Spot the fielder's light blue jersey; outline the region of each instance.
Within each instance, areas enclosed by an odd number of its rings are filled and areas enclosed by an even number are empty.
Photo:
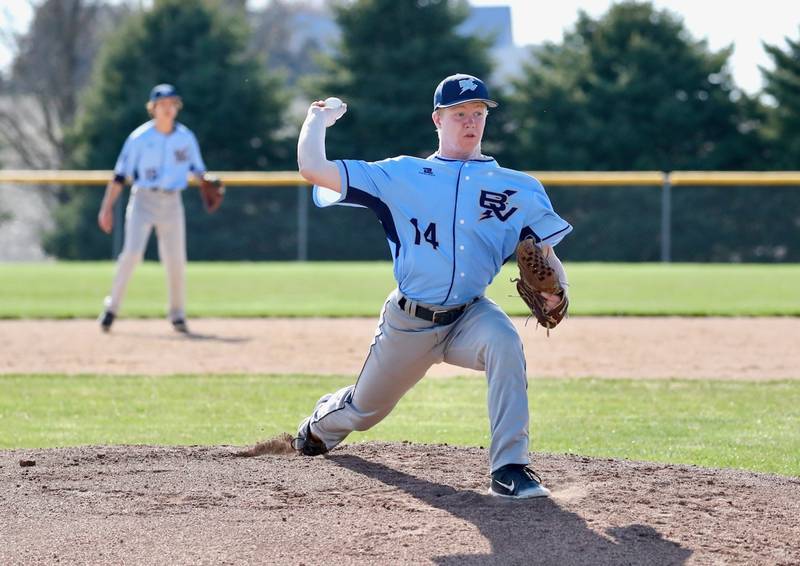
[[[451,306],[466,303],[483,294],[504,263],[514,252],[520,239],[531,236],[538,242],[556,245],[573,227],[555,213],[544,189],[538,180],[524,173],[500,167],[494,159],[461,161],[432,156],[427,159],[401,156],[373,163],[349,160],[337,161],[341,182],[341,194],[323,187],[314,187],[314,202],[321,207],[337,204],[367,207],[374,211],[383,225],[394,261],[394,274],[401,292],[412,300],[433,305]]]
[[[125,142],[114,169],[115,176],[132,177],[135,186],[143,188],[157,188],[169,190],[181,190],[187,187],[189,171],[199,175],[206,171],[196,137],[186,126],[176,122],[174,129],[170,134],[164,134],[155,129],[155,121],[151,120],[140,126],[130,134]]]

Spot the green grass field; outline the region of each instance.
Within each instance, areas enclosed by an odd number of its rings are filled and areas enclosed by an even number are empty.
[[[571,285],[571,314],[579,315],[800,316],[800,265],[614,264],[577,263],[568,265]],[[391,265],[385,262],[239,263],[189,263],[187,275],[189,317],[329,316],[377,316],[385,297],[394,286]],[[58,262],[54,263],[3,264],[0,270],[0,318],[84,318],[97,316],[111,283],[114,268],[111,262]],[[162,317],[166,301],[165,276],[159,263],[147,262],[138,268],[129,287],[122,315],[131,317]],[[507,264],[488,290],[488,295],[501,304],[508,313],[518,315],[527,314],[510,280],[515,274],[515,267]]]
[[[532,379],[530,385],[532,450],[539,451],[737,468],[800,476],[800,381],[748,382],[661,380]],[[43,447],[95,444],[249,445],[284,431],[292,432],[320,395],[351,382],[351,377],[286,376],[222,376],[126,377],[0,376],[0,448]],[[423,379],[402,401],[387,419],[368,432],[351,434],[348,441],[385,440],[488,446],[488,419],[485,405],[486,385],[482,378]]]
[[[533,379],[530,385],[532,450],[736,468],[800,476],[800,381],[764,382]],[[350,377],[335,378],[297,375],[271,376],[194,376],[148,377],[0,375],[0,448],[50,447],[89,444],[224,444],[247,445],[294,428],[320,395],[352,381]],[[604,264],[569,264],[573,315],[800,316],[800,265]],[[189,317],[326,316],[376,316],[387,293],[394,287],[389,263],[191,263],[188,268]],[[476,378],[424,379],[385,421],[366,433],[354,433],[347,441],[388,440],[487,446],[488,436],[484,381]],[[113,275],[112,262],[65,262],[61,263],[5,264],[0,269],[0,319],[96,317]],[[123,317],[163,317],[166,299],[163,267],[149,261],[138,268],[128,292]],[[512,314],[527,314],[513,287],[514,267],[506,266],[487,293]]]

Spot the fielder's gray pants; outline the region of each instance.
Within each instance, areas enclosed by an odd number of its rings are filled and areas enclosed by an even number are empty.
[[[186,256],[185,215],[180,191],[170,192],[156,191],[134,188],[126,210],[125,236],[123,249],[117,260],[117,268],[110,296],[105,299],[105,308],[116,314],[119,310],[128,284],[135,268],[142,260],[151,231],[155,228],[158,241],[159,257],[165,267],[168,285],[168,315],[171,320],[185,319],[185,272]]]
[[[471,304],[456,322],[446,326],[438,326],[407,313],[414,304],[408,301],[405,312],[397,305],[401,295],[395,289],[384,306],[373,343],[357,382],[319,400],[311,417],[311,430],[329,449],[339,444],[350,432],[368,430],[387,416],[403,395],[419,381],[433,364],[445,362],[462,367],[486,371],[488,382],[488,407],[491,434],[490,461],[492,471],[511,463],[528,464],[529,420],[526,368],[522,342],[510,319],[494,302],[484,297]]]

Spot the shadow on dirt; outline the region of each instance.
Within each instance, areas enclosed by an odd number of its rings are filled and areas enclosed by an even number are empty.
[[[327,459],[333,463],[396,488],[433,507],[443,510],[476,526],[491,546],[491,554],[462,554],[433,557],[435,563],[445,565],[524,564],[588,565],[678,565],[686,563],[692,551],[664,538],[658,531],[649,525],[635,524],[609,529],[604,533],[594,532],[580,515],[562,509],[555,500],[548,498],[523,501],[510,501],[429,481],[353,455],[330,455]]]
[[[210,341],[224,343],[233,343],[231,344],[247,343],[253,339],[249,337],[229,337],[212,334],[204,334],[192,332],[190,331],[182,337],[186,339],[196,341]]]
[[[203,341],[236,344],[242,344],[251,342],[254,338],[243,336],[223,336],[215,334],[207,334],[190,331],[186,333],[171,332],[168,334],[157,334],[149,333],[128,331],[130,332],[120,331],[114,332],[114,335],[129,336],[140,338],[144,338],[159,341],[163,340],[176,341],[196,341],[201,342]]]

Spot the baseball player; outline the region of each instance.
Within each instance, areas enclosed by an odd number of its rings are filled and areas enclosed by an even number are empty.
[[[129,280],[137,264],[142,260],[151,231],[154,227],[158,238],[159,256],[165,266],[168,282],[169,318],[175,331],[188,334],[185,312],[185,287],[184,276],[186,260],[185,219],[181,192],[186,188],[189,172],[201,179],[206,171],[197,140],[192,131],[175,120],[182,106],[182,100],[174,86],[161,83],[152,89],[146,107],[152,119],[135,129],[127,138],[115,166],[113,179],[108,183],[98,216],[98,223],[103,232],[110,233],[113,226],[113,206],[124,186],[126,178],[133,178],[132,194],[127,206],[123,249],[119,257],[110,296],[105,298],[105,309],[98,320],[103,331],[109,331],[119,310]]]
[[[507,315],[483,293],[521,239],[531,237],[547,250],[550,263],[566,286],[564,270],[552,249],[573,227],[555,213],[540,182],[526,174],[500,167],[495,160],[481,154],[481,142],[489,109],[496,107],[483,82],[474,76],[459,74],[445,78],[435,89],[432,118],[439,135],[438,151],[426,159],[402,156],[371,163],[349,160],[330,162],[325,154],[325,131],[346,112],[346,106],[317,101],[310,106],[298,140],[299,173],[315,185],[313,195],[318,207],[334,204],[368,207],[377,215],[385,231],[392,257],[398,286],[386,299],[370,351],[355,384],[320,398],[310,416],[302,420],[292,446],[303,455],[322,455],[336,446],[353,430],[367,430],[385,418],[403,395],[421,379],[433,364],[443,362],[487,372],[491,442],[490,451],[491,476],[490,493],[497,496],[522,499],[550,494],[530,467],[526,366],[521,339]],[[557,304],[560,298],[547,295],[547,303]]]

